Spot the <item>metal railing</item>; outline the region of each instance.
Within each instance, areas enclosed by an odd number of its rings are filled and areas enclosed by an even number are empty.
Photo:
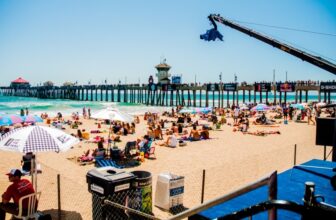
[[[263,186],[267,185],[268,187],[268,198],[269,200],[273,200],[277,199],[277,173],[275,170],[274,172],[252,183],[242,187],[237,190],[222,196],[206,202],[200,205],[185,211],[181,213],[167,219],[168,220],[179,220],[190,216],[196,214],[209,208],[230,200],[234,198]],[[274,208],[269,211],[269,219],[276,219],[276,209]]]

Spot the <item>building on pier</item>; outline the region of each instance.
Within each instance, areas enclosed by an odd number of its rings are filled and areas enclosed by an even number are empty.
[[[166,59],[164,59],[163,62],[155,66],[156,70],[157,68],[158,73],[156,73],[156,75],[158,78],[158,84],[170,84],[170,80],[171,81],[169,77],[171,76],[171,74],[167,72],[170,70],[171,66],[166,63]]]
[[[14,89],[25,89],[30,87],[30,83],[26,80],[20,77],[15,80],[11,82],[10,87]]]

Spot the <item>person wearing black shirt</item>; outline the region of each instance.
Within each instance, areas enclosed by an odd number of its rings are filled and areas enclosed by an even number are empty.
[[[27,172],[31,172],[32,166],[31,168],[32,164],[32,159],[33,159],[35,155],[31,152],[26,153],[24,156],[23,156],[21,161],[22,169],[23,171]]]

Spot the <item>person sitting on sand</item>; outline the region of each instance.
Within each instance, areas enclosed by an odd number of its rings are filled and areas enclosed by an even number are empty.
[[[189,136],[189,140],[194,141],[196,141],[200,140],[201,137],[197,129],[196,125],[193,125],[193,127],[191,131],[190,132]]]
[[[147,135],[151,138],[155,138],[154,130],[152,126],[149,126],[147,130]]]
[[[105,156],[104,140],[104,139],[105,138],[101,137],[99,142],[97,143],[97,147],[94,151],[92,155],[94,157],[101,156]]]
[[[178,134],[182,134],[183,130],[183,128],[182,124],[178,124]]]
[[[130,134],[134,134],[135,132],[135,128],[136,126],[134,122],[132,122],[130,128],[130,132],[129,130]]]
[[[211,138],[210,137],[209,131],[207,127],[203,125],[200,133],[201,138],[206,140],[207,139]]]
[[[243,134],[249,134],[259,136],[266,136],[268,134],[281,134],[280,131],[258,131],[258,130],[254,132],[247,132]]]
[[[162,140],[163,138],[162,130],[160,125],[157,125],[155,129],[154,130],[154,137],[155,139],[159,139]]]
[[[93,160],[94,159],[94,155],[95,151],[90,149],[86,150],[88,151],[85,151],[83,155],[76,160],[79,162],[89,162]]]
[[[165,146],[175,148],[177,146],[178,142],[177,137],[176,137],[174,132],[170,131],[169,130],[169,134],[167,136],[165,141],[160,141],[162,142],[156,143],[160,146]]]
[[[83,137],[82,133],[80,129],[78,129],[77,132],[77,136],[81,141],[83,138]]]
[[[172,133],[178,133],[178,127],[174,121],[172,124],[171,130],[174,132]]]
[[[120,136],[120,135],[115,134],[111,134],[110,139],[112,141],[116,142],[120,142],[121,141]]]
[[[135,121],[136,124],[139,124],[140,123],[140,119],[139,116],[136,116]]]

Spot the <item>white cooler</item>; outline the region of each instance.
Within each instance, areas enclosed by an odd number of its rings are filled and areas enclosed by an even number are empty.
[[[176,175],[169,173],[162,173],[158,176],[155,195],[155,206],[159,207],[165,210],[169,210],[171,208],[179,205],[183,205],[184,183],[184,178],[185,177]]]

